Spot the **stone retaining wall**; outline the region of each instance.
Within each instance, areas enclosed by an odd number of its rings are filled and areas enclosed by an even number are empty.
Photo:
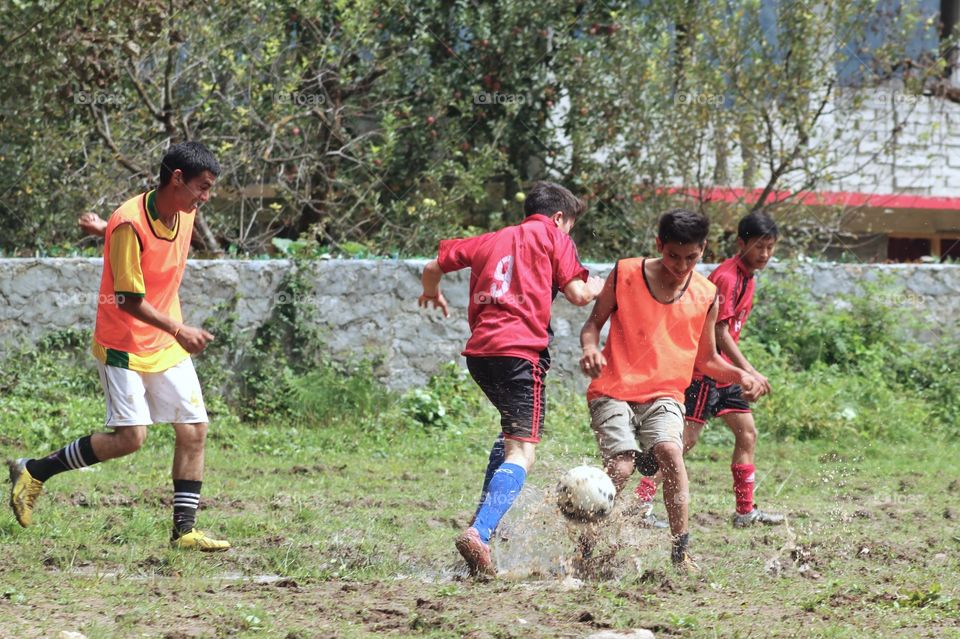
[[[296,301],[315,307],[332,353],[343,358],[373,354],[384,357],[387,383],[394,389],[422,384],[441,363],[456,359],[469,333],[466,318],[468,271],[446,277],[443,289],[452,306],[449,320],[417,308],[416,301],[420,291],[419,276],[425,260],[328,260],[311,263],[309,280],[315,282],[315,289]],[[99,284],[101,259],[0,259],[0,358],[19,344],[28,343],[54,330],[93,327]],[[960,267],[939,265],[862,265],[817,263],[774,265],[761,275],[763,279],[781,277],[787,272],[798,271],[816,296],[831,305],[833,296],[850,291],[860,281],[888,274],[904,291],[884,303],[904,304],[929,317],[938,318],[945,331],[956,334],[960,297]],[[237,329],[250,333],[266,319],[282,294],[279,284],[292,265],[286,260],[260,261],[190,261],[181,291],[185,320],[196,326],[215,313],[222,303],[236,298]],[[561,298],[554,305],[553,325],[556,335],[550,381],[582,388],[584,379],[575,369],[579,351],[577,335],[589,309],[574,307]],[[595,274],[607,275],[611,264],[589,265]],[[704,274],[714,267],[702,264]]]

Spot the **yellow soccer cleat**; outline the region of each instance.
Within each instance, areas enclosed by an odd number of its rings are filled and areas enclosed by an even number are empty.
[[[197,550],[205,552],[220,552],[228,550],[231,546],[229,542],[225,540],[219,540],[209,536],[203,531],[194,528],[188,532],[171,539],[171,546],[176,549],[191,550]]]
[[[10,505],[19,524],[23,527],[28,527],[32,522],[32,509],[43,488],[43,482],[34,479],[26,468],[26,459],[20,459],[8,462],[9,472],[11,482]]]

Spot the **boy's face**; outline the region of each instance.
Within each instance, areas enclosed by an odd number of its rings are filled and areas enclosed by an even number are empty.
[[[777,238],[766,236],[758,238],[753,238],[749,240],[737,239],[739,255],[744,264],[750,272],[761,270],[766,266],[773,255],[776,247]]]
[[[664,244],[658,236],[656,241],[657,249],[661,255],[661,261],[665,269],[678,280],[684,280],[691,274],[702,255],[706,245],[693,243],[681,244],[670,242]]]
[[[180,211],[189,211],[198,207],[209,200],[211,190],[217,179],[215,175],[208,171],[204,171],[200,174],[187,181],[181,170],[176,169],[171,177],[171,184],[174,188],[174,195]]]

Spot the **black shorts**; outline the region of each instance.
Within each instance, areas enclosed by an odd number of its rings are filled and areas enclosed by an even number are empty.
[[[714,379],[706,377],[695,379],[686,390],[685,396],[686,420],[703,424],[712,417],[732,413],[751,413],[750,405],[743,399],[741,386],[737,384],[722,387],[718,387]]]
[[[468,369],[473,378],[500,413],[502,433],[508,439],[538,443],[543,429],[545,408],[545,377],[550,365],[549,351],[543,350],[536,364],[526,359],[514,357],[466,357]]]

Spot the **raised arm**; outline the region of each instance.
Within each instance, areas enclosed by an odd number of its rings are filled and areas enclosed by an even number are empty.
[[[78,219],[78,225],[85,234],[102,237],[106,234],[107,222],[94,212],[85,212]]]

